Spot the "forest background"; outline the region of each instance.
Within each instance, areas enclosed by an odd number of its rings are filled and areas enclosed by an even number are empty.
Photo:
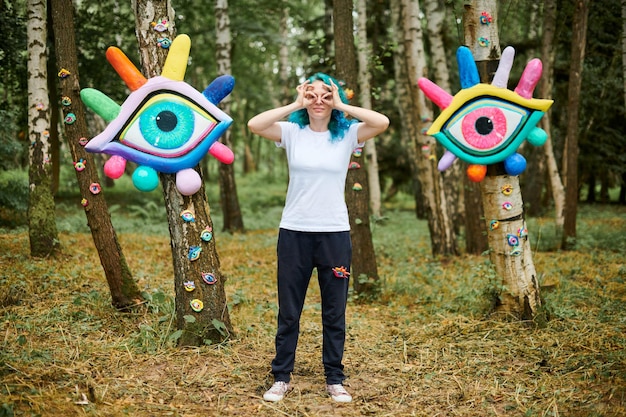
[[[539,152],[523,151],[537,169],[522,175],[522,188],[539,271],[551,319],[546,330],[529,330],[525,324],[490,321],[488,293],[495,288],[486,258],[467,254],[451,260],[433,256],[400,133],[402,124],[392,78],[397,39],[390,32],[387,2],[368,2],[368,36],[373,52],[369,68],[372,79],[374,107],[392,119],[390,131],[376,140],[384,206],[372,227],[381,270],[381,295],[371,303],[351,306],[352,374],[349,384],[358,391],[355,409],[327,403],[315,385],[318,365],[314,355],[303,355],[297,394],[275,409],[258,399],[268,381],[265,363],[271,355],[275,308],[272,279],[274,232],[284,197],[287,165],[269,143],[246,132],[246,119],[293,96],[293,88],[307,74],[320,70],[333,73],[332,37],[328,2],[230,2],[232,69],[237,85],[231,97],[232,141],[246,233],[217,235],[223,269],[231,279],[227,285],[228,301],[239,338],[214,347],[176,350],[173,346],[171,273],[167,253],[166,223],[159,192],[139,194],[123,180],[106,186],[111,212],[134,273],[150,307],[146,313],[118,316],[111,308],[84,221],[70,154],[59,139],[59,169],[55,195],[62,246],[70,249],[66,260],[28,260],[24,216],[28,203],[28,162],[25,3],[2,2],[2,84],[0,203],[3,223],[2,274],[5,333],[2,365],[4,413],[39,415],[79,414],[98,415],[235,415],[268,414],[303,415],[622,415],[625,406],[624,363],[624,205],[625,141],[623,68],[620,61],[622,15],[619,1],[596,3],[590,9],[579,118],[579,199],[587,204],[581,209],[578,241],[574,252],[552,252],[561,245],[551,222],[553,203]],[[81,87],[96,87],[121,102],[128,93],[104,58],[104,50],[113,43],[135,59],[134,16],[125,2],[75,2]],[[193,39],[188,83],[200,88],[217,76],[214,53],[213,2],[191,1],[175,5],[177,30]],[[513,79],[519,76],[527,60],[539,54],[542,9],[537,2],[512,1],[500,3],[500,42],[517,48]],[[551,136],[558,162],[562,159],[567,126],[568,76],[573,4],[558,1]],[[440,2],[446,18],[443,31],[451,86],[458,85],[453,53],[461,43],[462,2]],[[207,195],[217,229],[221,229],[217,162],[206,160]],[[302,351],[314,353],[318,347],[316,313],[319,307],[314,301],[308,311]],[[288,82],[281,78],[278,64],[285,34],[278,25],[288,9]]]

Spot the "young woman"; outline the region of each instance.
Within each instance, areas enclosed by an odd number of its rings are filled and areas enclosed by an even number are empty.
[[[289,182],[285,204],[280,224],[277,248],[278,314],[278,326],[275,341],[276,354],[271,364],[275,384],[263,395],[266,401],[280,401],[290,389],[290,377],[294,368],[295,354],[299,333],[299,324],[307,290],[313,269],[317,270],[322,303],[323,347],[322,357],[325,373],[327,391],[336,402],[349,402],[353,399],[341,384],[345,378],[342,363],[345,340],[345,318],[352,251],[348,213],[344,196],[346,176],[352,152],[367,140],[383,132],[390,125],[387,117],[374,111],[350,105],[337,81],[324,73],[317,73],[296,88],[297,98],[293,103],[263,112],[250,120],[247,125],[252,132],[275,142],[277,146],[285,149],[289,168]]]

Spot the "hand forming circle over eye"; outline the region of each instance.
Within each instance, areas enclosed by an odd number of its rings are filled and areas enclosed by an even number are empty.
[[[308,107],[310,104],[306,98],[306,94],[307,86],[311,83],[309,82],[311,81],[307,80],[302,83],[296,87],[296,92],[297,90],[298,95],[296,99],[296,103],[303,108]]]

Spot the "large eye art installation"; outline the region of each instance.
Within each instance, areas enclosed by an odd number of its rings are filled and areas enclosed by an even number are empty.
[[[217,140],[232,123],[232,118],[215,106],[231,92],[234,86],[234,78],[226,75],[217,78],[201,93],[183,81],[185,75],[191,42],[187,35],[180,35],[171,43],[162,74],[147,80],[120,49],[111,46],[106,53],[107,59],[131,91],[124,103],[120,106],[100,91],[89,88],[81,90],[81,99],[109,124],[104,131],[89,141],[84,148],[89,152],[113,155],[105,164],[104,173],[115,180],[123,175],[127,160],[139,164],[132,176],[135,187],[142,191],[153,191],[159,184],[158,172],[176,175],[176,187],[182,195],[193,195],[201,188],[201,178],[194,168],[208,152],[223,163],[232,163],[234,156],[230,149]]]
[[[460,47],[457,51],[457,58],[462,89],[455,95],[451,95],[426,78],[419,78],[418,84],[428,98],[441,108],[442,112],[434,121],[427,133],[435,138],[447,149],[438,164],[438,169],[442,171],[450,167],[457,158],[471,164],[466,171],[471,181],[479,182],[484,179],[487,165],[503,162],[505,170],[509,175],[519,175],[526,169],[526,159],[516,152],[524,140],[535,146],[542,146],[547,138],[546,132],[536,126],[543,115],[552,106],[553,100],[537,99],[532,98],[533,91],[541,76],[542,66],[540,59],[533,59],[526,66],[514,92],[506,88],[515,53],[512,47],[505,47],[497,70],[491,85],[480,83],[479,74],[471,52],[468,47]]]

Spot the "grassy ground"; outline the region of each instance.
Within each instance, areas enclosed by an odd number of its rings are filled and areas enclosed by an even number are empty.
[[[542,294],[550,319],[546,328],[536,328],[523,323],[494,320],[485,315],[489,304],[486,296],[495,285],[486,256],[461,256],[447,261],[431,257],[426,225],[398,203],[373,228],[383,292],[379,300],[369,304],[351,302],[348,308],[348,336],[345,357],[347,384],[355,399],[351,404],[336,405],[325,395],[321,355],[320,303],[316,280],[312,280],[303,317],[293,382],[296,389],[277,405],[264,402],[260,397],[272,381],[269,373],[277,308],[275,290],[275,226],[280,213],[280,204],[247,204],[243,208],[249,232],[236,236],[215,232],[223,272],[228,275],[226,289],[236,337],[220,345],[181,349],[172,346],[173,284],[170,248],[164,216],[159,205],[141,204],[141,208],[114,206],[112,211],[125,254],[140,287],[150,296],[149,309],[142,313],[120,314],[111,307],[109,293],[90,234],[84,230],[84,217],[78,208],[73,215],[65,206],[59,222],[64,255],[61,259],[30,260],[28,234],[23,230],[0,230],[0,314],[3,322],[0,355],[0,416],[424,416],[626,416],[626,209],[622,207],[582,207],[579,225],[579,250],[570,252],[545,251],[552,246],[551,218],[529,220],[529,229],[534,249],[534,263],[543,283]]]

